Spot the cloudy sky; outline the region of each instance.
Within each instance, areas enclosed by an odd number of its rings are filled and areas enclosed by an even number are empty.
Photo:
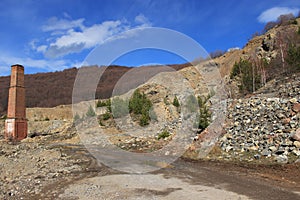
[[[243,47],[254,32],[262,30],[266,22],[275,20],[281,14],[291,13],[298,14],[300,7],[300,1],[292,0],[272,0],[268,1],[254,0],[218,0],[212,1],[190,0],[39,0],[0,0],[0,76],[8,75],[11,65],[17,63],[24,65],[27,73],[54,71],[61,70],[72,67],[79,67],[89,53],[96,47],[105,43],[108,38],[116,36],[123,32],[134,28],[155,27],[162,27],[180,32],[190,37],[199,43],[209,52],[219,49],[224,50],[233,47]],[[115,64],[131,66],[142,65],[149,62],[165,64],[181,62],[171,56],[155,52],[145,51],[147,53],[140,53],[117,60]]]

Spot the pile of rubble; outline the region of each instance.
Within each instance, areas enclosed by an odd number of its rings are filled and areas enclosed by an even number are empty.
[[[43,136],[43,135],[25,139],[20,142],[8,142],[4,140],[0,140],[0,199],[29,199],[33,196],[43,199],[44,195],[49,191],[42,190],[51,187],[51,184],[56,184],[59,182],[63,184],[68,181],[74,179],[78,176],[84,176],[86,171],[90,165],[91,159],[89,154],[82,145],[79,144],[79,139],[74,136],[76,130],[68,130],[68,133],[62,133]],[[57,193],[53,194],[53,196],[58,195]]]
[[[246,154],[250,160],[256,159],[267,158],[275,159],[277,162],[284,163],[300,160],[300,82],[296,76],[294,79],[285,84],[281,84],[276,87],[276,97],[266,97],[269,95],[256,95],[250,98],[232,100],[229,102],[228,115],[228,122],[225,129],[227,133],[220,139],[220,146],[229,159],[233,157],[231,156],[241,157]]]

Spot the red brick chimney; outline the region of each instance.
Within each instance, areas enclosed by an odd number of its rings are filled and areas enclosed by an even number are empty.
[[[24,67],[21,65],[16,64],[18,65],[12,65],[11,68],[11,78],[9,92],[8,101],[7,118],[5,122],[5,138],[9,140],[21,140],[27,137],[27,128],[26,111],[25,98],[24,75]]]

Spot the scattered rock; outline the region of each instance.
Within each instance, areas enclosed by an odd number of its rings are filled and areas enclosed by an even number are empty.
[[[242,152],[241,156],[243,156],[243,152],[253,151],[256,159],[260,157],[258,155],[266,157],[275,157],[284,162],[285,156],[297,153],[300,146],[300,114],[299,110],[300,103],[299,99],[300,93],[300,79],[296,76],[293,78],[294,82],[288,82],[287,84],[277,85],[278,88],[274,88],[274,83],[270,85],[271,89],[265,91],[271,91],[273,96],[250,96],[249,98],[232,100],[228,102],[228,121],[225,128],[227,132],[220,141],[221,149],[229,154],[231,153]],[[273,93],[277,91],[279,93]],[[280,155],[284,157],[278,157]]]
[[[298,141],[296,141],[293,143],[295,147],[300,148],[300,142]]]
[[[258,160],[261,158],[261,155],[257,154],[256,155],[255,153],[254,158]]]
[[[280,155],[276,157],[276,161],[279,163],[285,164],[288,163],[288,157],[285,155]]]
[[[292,110],[297,113],[299,113],[300,111],[300,103],[297,103],[293,105]]]
[[[300,128],[298,128],[295,133],[292,137],[294,140],[300,141]]]

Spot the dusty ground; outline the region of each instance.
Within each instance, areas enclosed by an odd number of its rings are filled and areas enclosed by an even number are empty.
[[[0,199],[62,199],[66,200],[85,199],[202,199],[300,199],[300,163],[283,164],[261,163],[212,160],[217,158],[217,152],[211,152],[210,159],[197,161],[180,158],[170,165],[162,163],[156,163],[163,169],[145,174],[129,174],[112,169],[98,162],[88,151],[82,143],[75,129],[70,121],[73,117],[67,112],[58,112],[62,115],[58,117],[53,109],[43,112],[36,108],[32,113],[28,112],[29,120],[29,137],[21,142],[9,143],[3,139],[3,120],[0,120]],[[142,145],[145,151],[154,148],[156,149],[168,141],[157,142],[154,138],[149,145]],[[132,149],[132,145],[127,145],[125,137],[124,142],[119,145],[115,142],[121,149],[124,144],[124,150],[138,152],[140,150]],[[116,142],[124,139],[116,137]]]
[[[42,135],[27,139],[19,143],[11,143],[1,140],[0,145],[0,199],[63,199],[67,200],[76,199],[298,199],[300,192],[300,163],[282,165],[258,164],[204,160],[200,161],[194,161],[181,158],[165,168],[148,174],[128,174],[117,171],[98,163],[80,142],[78,136],[72,127],[67,130],[56,134]]]

